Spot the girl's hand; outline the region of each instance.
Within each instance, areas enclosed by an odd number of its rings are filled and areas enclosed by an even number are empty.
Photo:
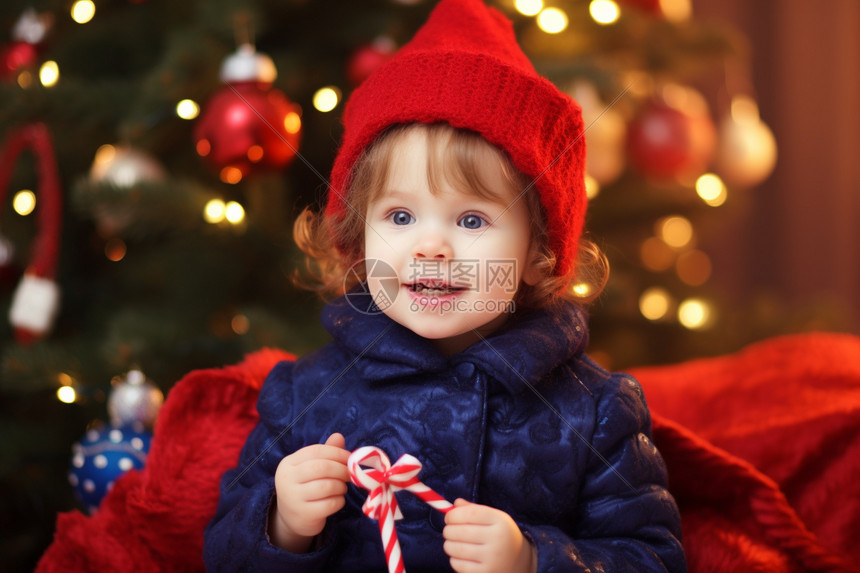
[[[537,557],[535,548],[522,534],[518,526],[508,514],[492,507],[471,503],[462,499],[457,499],[454,504],[454,508],[447,513],[445,519],[446,525],[443,531],[445,553],[450,557],[450,564],[457,573],[489,573],[494,572],[535,573],[537,569]]]
[[[344,507],[349,476],[347,462],[350,452],[345,449],[345,439],[340,433],[334,433],[322,444],[307,446],[282,459],[276,471],[275,478],[276,501],[269,517],[269,536],[273,544],[293,553],[304,553],[308,551],[314,537],[323,531],[327,517]]]

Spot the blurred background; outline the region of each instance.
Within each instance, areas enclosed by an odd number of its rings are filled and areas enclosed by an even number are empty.
[[[291,285],[291,276],[302,260],[291,241],[292,220],[305,205],[320,204],[341,131],[339,117],[350,91],[413,35],[435,3],[430,0],[215,0],[177,3],[166,0],[7,0],[0,7],[0,487],[0,553],[10,570],[30,570],[51,539],[57,511],[92,511],[118,475],[144,464],[152,424],[164,395],[189,370],[235,363],[247,352],[269,345],[302,354],[329,340],[317,320],[323,302]],[[580,102],[588,127],[589,231],[611,260],[612,278],[592,310],[591,355],[610,369],[669,363],[730,352],[763,338],[811,330],[860,331],[860,105],[860,2],[832,0],[825,5],[799,0],[614,0],[487,0],[511,18],[521,44],[539,71]]]

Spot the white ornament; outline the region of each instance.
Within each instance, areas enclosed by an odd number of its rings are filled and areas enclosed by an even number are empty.
[[[586,172],[602,185],[610,184],[620,176],[625,167],[624,147],[626,135],[626,123],[619,112],[602,101],[594,86],[588,82],[578,81],[571,90],[571,96],[581,105],[586,141]]]
[[[722,120],[719,130],[719,140],[715,165],[718,172],[727,183],[739,187],[752,187],[764,181],[773,171],[777,158],[777,147],[775,138],[769,127],[760,120],[757,106],[751,98],[740,97],[733,100],[731,113]]]
[[[114,387],[108,400],[107,408],[113,425],[126,425],[151,427],[154,423],[164,399],[163,392],[139,370],[132,370],[124,377],[119,377],[114,380]],[[111,432],[110,439],[116,442],[122,441],[124,438],[119,430],[115,430],[119,435],[115,436]]]
[[[225,59],[220,70],[220,79],[224,82],[261,82],[270,84],[274,82],[277,76],[277,71],[273,61],[269,56],[256,52],[254,46],[247,44],[243,44],[232,54]]]
[[[127,145],[103,145],[97,152],[90,170],[90,179],[93,183],[108,184],[121,191],[131,190],[136,184],[163,181],[166,177],[165,170],[157,160],[145,152]],[[104,236],[113,236],[127,227],[135,218],[134,203],[104,203],[96,206],[94,213],[100,232]]]
[[[99,152],[96,156],[90,171],[90,179],[95,182],[101,182],[110,183],[122,188],[130,188],[139,182],[164,180],[166,174],[160,163],[148,154],[138,149],[128,146],[117,146],[106,153]]]
[[[31,44],[40,44],[45,38],[52,22],[52,16],[48,13],[40,15],[32,8],[28,8],[22,14],[12,29],[12,38],[17,41],[22,41]]]

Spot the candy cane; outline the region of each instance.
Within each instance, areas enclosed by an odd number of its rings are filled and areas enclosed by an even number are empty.
[[[372,446],[365,446],[355,450],[349,457],[348,464],[351,481],[356,485],[370,492],[361,509],[366,515],[378,521],[388,567],[389,573],[406,573],[393,521],[403,519],[394,494],[398,490],[409,491],[434,508],[446,514],[454,506],[416,478],[422,467],[420,461],[408,454],[404,454],[392,465],[386,454],[379,448]],[[362,469],[362,465],[372,468],[368,470]]]
[[[60,250],[62,211],[62,193],[52,139],[49,130],[44,124],[36,123],[13,129],[0,150],[0,206],[4,201],[4,197],[13,173],[15,161],[25,149],[30,149],[36,157],[39,182],[38,234],[31,248],[31,260],[21,281],[15,291],[9,313],[16,339],[23,344],[29,343],[47,334],[51,328],[59,308],[60,290],[54,279]]]

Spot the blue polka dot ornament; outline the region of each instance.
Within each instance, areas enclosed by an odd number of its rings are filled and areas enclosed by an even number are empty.
[[[73,445],[69,480],[76,495],[91,514],[96,510],[117,479],[130,470],[143,469],[152,439],[151,429],[163,400],[163,393],[139,370],[133,370],[123,376],[117,377],[112,381],[113,387],[108,403],[108,410],[111,420],[110,424],[95,422],[80,441]]]
[[[72,457],[69,480],[77,497],[92,514],[97,509],[102,499],[113,486],[115,481],[130,469],[143,469],[153,436],[148,431],[135,429],[131,426],[117,426],[98,424],[87,431],[83,438],[72,446]]]

